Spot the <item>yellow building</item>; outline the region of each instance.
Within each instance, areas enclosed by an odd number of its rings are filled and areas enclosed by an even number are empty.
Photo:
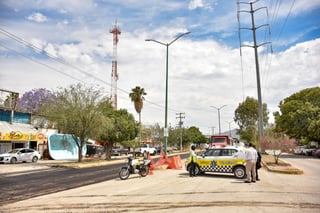
[[[43,133],[39,131],[31,125],[29,124],[18,123],[14,123],[10,124],[9,122],[1,121],[0,122],[0,154],[12,150],[10,149],[19,148],[31,148],[37,150],[42,151],[44,142],[46,141],[46,135]]]

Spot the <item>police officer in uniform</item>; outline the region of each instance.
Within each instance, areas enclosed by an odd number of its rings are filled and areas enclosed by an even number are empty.
[[[190,150],[190,158],[189,156],[190,162],[189,173],[190,177],[194,177],[196,174],[195,175],[195,170],[197,158],[195,151],[195,145],[191,145]]]

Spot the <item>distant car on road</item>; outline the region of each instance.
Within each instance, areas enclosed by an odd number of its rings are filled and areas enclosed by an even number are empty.
[[[37,151],[33,149],[25,148],[20,148],[18,149],[14,149],[6,153],[0,155],[0,163],[9,163],[13,164],[19,162],[31,162],[35,163],[41,158],[41,154]]]
[[[112,149],[111,155],[116,156],[120,156],[124,154],[124,155],[128,155],[129,153],[129,149],[124,147],[118,146],[114,147]]]
[[[88,157],[96,155],[101,156],[104,152],[104,147],[100,145],[90,144],[86,144],[87,146],[87,151],[86,156],[90,156]]]
[[[312,156],[312,153],[315,149],[316,151],[316,148],[312,146],[308,147],[310,146],[307,146],[303,148],[302,151],[302,155],[311,156]]]
[[[316,149],[312,152],[312,156],[320,158],[320,149]]]
[[[296,146],[296,148],[294,150],[294,154],[301,155],[303,154],[303,151],[302,150],[306,147],[304,146]]]

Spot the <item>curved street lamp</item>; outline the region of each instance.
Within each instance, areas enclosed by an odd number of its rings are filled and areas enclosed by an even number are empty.
[[[224,105],[220,107],[210,106],[218,110],[218,114],[219,128],[219,135],[221,135],[221,131],[220,118],[220,109],[221,109],[226,106],[228,105]]]
[[[166,154],[167,154],[167,150],[168,134],[167,122],[168,106],[168,50],[170,45],[182,37],[188,34],[190,34],[189,30],[188,32],[183,33],[176,37],[175,39],[168,43],[163,43],[165,42],[158,41],[154,39],[145,39],[145,41],[152,41],[160,44],[166,46],[166,81],[165,98],[165,120],[164,135],[165,153]]]

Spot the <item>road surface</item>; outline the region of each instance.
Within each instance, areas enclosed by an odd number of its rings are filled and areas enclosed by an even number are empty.
[[[132,176],[127,180],[123,181],[118,178],[86,186],[51,194],[33,198],[1,206],[0,212],[97,212],[161,212],[193,213],[198,211],[205,212],[211,212],[215,211],[227,213],[236,212],[277,212],[292,213],[309,212],[316,213],[320,212],[320,204],[319,179],[317,175],[320,168],[316,167],[318,172],[299,175],[291,175],[268,172],[264,167],[260,171],[261,181],[247,184],[240,180],[228,175],[216,175],[208,174],[191,178],[185,170],[155,170],[153,174],[143,178],[137,176]],[[319,159],[318,161],[312,163],[319,163]]]

